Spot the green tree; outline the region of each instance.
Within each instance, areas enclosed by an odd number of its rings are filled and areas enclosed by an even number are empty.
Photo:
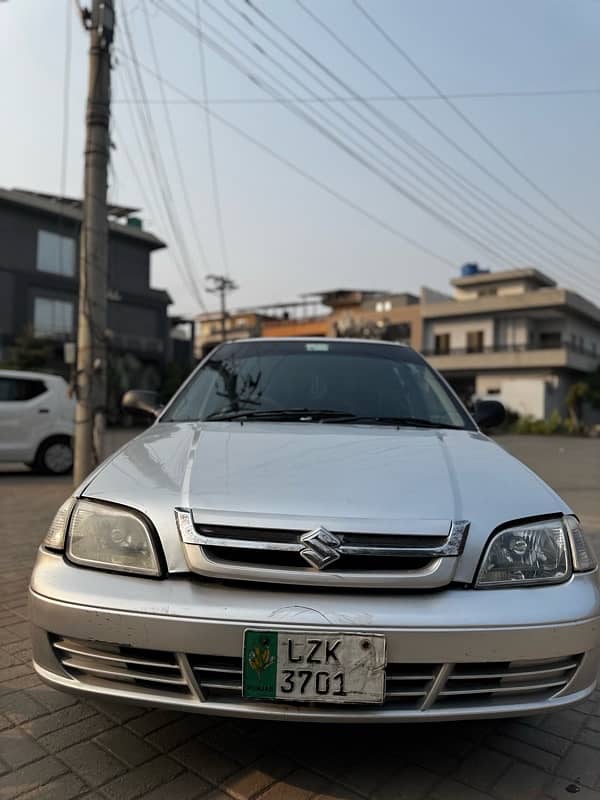
[[[598,367],[595,372],[590,375],[586,381],[590,390],[588,399],[595,408],[600,408],[600,367]]]
[[[592,391],[588,383],[584,381],[580,381],[571,385],[567,393],[566,402],[572,426],[576,429],[580,429],[582,425],[581,419],[582,415],[582,410],[584,401],[590,399]]]
[[[9,351],[9,357],[3,364],[4,368],[19,370],[29,370],[33,371],[47,368],[52,359],[52,343],[47,339],[35,337],[30,329],[29,330],[24,332],[21,336],[17,337],[14,344]]]

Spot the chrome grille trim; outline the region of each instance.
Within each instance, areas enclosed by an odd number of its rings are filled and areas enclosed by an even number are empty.
[[[222,658],[211,656],[188,655],[188,660],[201,692],[206,700],[211,701],[222,697],[224,692],[227,700],[231,701],[242,697],[242,658]]]
[[[51,636],[50,640],[56,657],[67,674],[81,682],[91,684],[101,682],[103,685],[134,689],[140,693],[148,692],[165,695],[194,699],[187,678],[176,655],[170,652],[144,650],[139,648],[121,646],[100,642],[78,640]]]
[[[450,689],[439,692],[439,697],[451,697],[461,695],[489,694],[491,692],[494,694],[513,694],[536,691],[558,687],[562,687],[566,684],[564,680],[551,681],[536,683],[517,685],[509,685],[494,687],[495,688],[486,687],[462,689]]]
[[[132,656],[110,655],[85,647],[80,644],[76,645],[68,645],[63,641],[56,641],[53,648],[63,651],[67,654],[93,658],[98,660],[131,664],[137,664],[148,667],[157,667],[169,669],[178,670],[179,668],[177,664],[171,664],[159,661],[153,661]]]
[[[224,709],[246,702],[242,699],[242,657],[188,654],[149,650],[94,641],[83,641],[50,634],[49,639],[55,655],[69,677],[90,688],[101,687],[149,701],[175,702],[189,707],[198,706],[205,702]],[[391,662],[386,665],[385,696],[381,708],[416,713],[456,710],[475,711],[500,705],[504,707],[550,700],[568,687],[582,662],[583,654],[571,654],[566,656],[534,661],[439,663],[407,663]],[[252,705],[270,704],[269,700],[251,700]],[[348,704],[348,713],[362,705]]]
[[[383,706],[401,706],[425,712],[450,704],[454,707],[478,707],[510,702],[526,702],[528,694],[547,699],[566,687],[581,662],[581,655],[555,659],[538,665],[532,661],[530,668],[524,668],[525,662],[505,662],[488,666],[484,663],[403,664],[389,663],[386,668],[385,697]],[[188,659],[205,698],[210,702],[233,703],[242,701],[242,658],[220,658],[212,656],[188,655]],[[470,674],[461,674],[465,669]],[[482,685],[487,679],[489,684]]]
[[[87,659],[78,660],[66,657],[62,659],[61,664],[69,671],[76,670],[82,672],[113,678],[134,679],[148,681],[155,683],[163,683],[177,685],[186,685],[186,681],[180,677],[168,677],[156,675],[150,675],[142,671],[137,671],[114,667],[110,668],[97,666],[93,663],[92,659],[86,660]]]
[[[188,564],[194,572],[222,579],[244,580],[302,585],[338,586],[360,588],[433,588],[446,585],[453,579],[457,558],[464,549],[469,523],[463,520],[453,522],[442,536],[440,521],[433,521],[430,533],[425,532],[422,521],[415,523],[415,531],[402,533],[389,531],[390,523],[382,524],[383,532],[377,532],[376,523],[372,523],[371,531],[347,532],[348,521],[338,521],[335,527],[326,528],[341,542],[336,550],[340,558],[322,570],[307,565],[301,555],[307,545],[300,538],[311,529],[312,524],[286,520],[287,526],[282,525],[259,528],[239,525],[210,524],[210,512],[206,522],[194,522],[194,513],[189,509],[175,508],[175,517]],[[344,562],[344,557],[363,559],[357,567],[351,562]],[[278,553],[284,554],[283,564],[273,557]],[[389,563],[382,564],[380,559],[387,559]]]
[[[494,702],[496,697],[505,702],[512,697],[515,702],[520,702],[523,695],[542,695],[547,698],[563,690],[569,683],[581,662],[582,655],[573,655],[565,657],[540,661],[524,661],[502,662],[491,664],[455,664],[437,695],[436,701],[443,704],[453,703],[459,705],[467,703],[471,697],[476,702]]]
[[[574,670],[579,664],[573,660],[562,666],[557,666],[546,668],[523,670],[513,670],[510,674],[511,678],[534,677],[539,677],[569,670]],[[453,680],[459,681],[464,680],[477,680],[497,678],[502,678],[506,677],[506,671],[488,673],[484,672],[469,674],[459,674],[453,676]]]
[[[431,544],[426,540],[433,538],[419,535],[354,533],[331,531],[343,541],[339,548],[340,555],[391,556],[407,556],[436,558],[461,555],[468,526],[468,521],[454,521],[447,537],[442,544]],[[275,528],[261,530],[265,537],[260,539],[243,538],[246,534],[242,526],[231,527],[232,536],[218,536],[219,529],[225,526],[207,526],[195,524],[191,521],[192,529],[184,515],[191,518],[191,510],[175,509],[182,541],[186,544],[207,546],[259,550],[274,550],[294,553],[298,553],[306,546],[299,538],[310,528],[292,529]],[[394,540],[400,543],[394,545],[370,545],[343,544],[346,536],[358,537]],[[403,541],[421,541],[419,546],[407,546]],[[277,541],[284,536],[288,541]],[[437,541],[441,537],[433,537]],[[236,536],[234,532],[241,534]]]

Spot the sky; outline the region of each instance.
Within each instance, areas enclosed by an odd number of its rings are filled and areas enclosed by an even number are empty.
[[[202,310],[190,285],[186,264],[208,310],[216,308],[216,296],[204,293],[205,274],[228,272],[239,286],[228,302],[236,307],[296,300],[301,293],[344,287],[418,292],[422,284],[445,292],[465,261],[485,268],[534,266],[590,299],[600,302],[600,93],[459,98],[452,101],[468,121],[457,115],[428,85],[423,73],[447,95],[600,89],[600,1],[587,0],[359,0],[390,40],[368,22],[351,0],[302,0],[304,5],[364,61],[361,66],[294,0],[253,0],[262,17],[244,0],[197,0],[206,42],[200,47],[194,0],[116,0],[117,34],[113,58],[112,157],[109,175],[109,201],[140,208],[144,226],[170,245],[152,258],[152,286],[167,289],[174,301],[171,313],[192,314]],[[7,0],[0,4],[0,95],[2,99],[0,185],[59,193],[63,185],[61,153],[66,146],[65,194],[81,196],[82,185],[88,34],[83,30],[72,0]],[[300,113],[320,116],[322,129],[342,141],[341,147],[290,110],[290,104],[266,102],[265,71],[271,73],[276,92],[286,97],[387,97],[393,99],[293,104]],[[214,117],[209,130],[204,107],[203,56],[209,108],[219,116],[329,188],[320,188]],[[209,145],[210,132],[226,252],[221,247]],[[219,47],[243,62],[251,58],[253,80],[221,57]],[[149,105],[142,105],[131,54],[132,41]],[[149,108],[149,142],[139,120]],[[166,86],[155,80],[155,56]],[[423,146],[439,161],[424,161]],[[482,132],[496,149],[486,144],[469,123]],[[405,51],[421,74],[393,46]],[[408,105],[397,97],[419,96]],[[187,259],[176,245],[183,238]]]

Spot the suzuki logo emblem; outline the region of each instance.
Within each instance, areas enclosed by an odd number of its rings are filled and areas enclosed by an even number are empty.
[[[299,553],[310,565],[318,569],[322,569],[340,558],[339,548],[341,545],[341,540],[335,535],[322,526],[317,528],[304,534],[300,537],[300,542],[305,546]]]

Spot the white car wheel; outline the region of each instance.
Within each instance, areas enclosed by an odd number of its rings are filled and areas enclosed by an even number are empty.
[[[60,440],[53,440],[42,446],[38,456],[37,462],[42,471],[51,474],[59,475],[69,473],[73,466],[73,451],[71,445],[68,441]]]

